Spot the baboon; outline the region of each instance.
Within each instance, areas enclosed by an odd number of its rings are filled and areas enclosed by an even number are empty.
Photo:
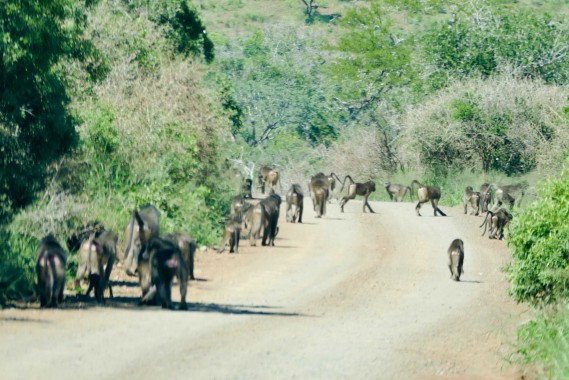
[[[249,231],[249,236],[250,246],[256,246],[256,241],[260,236],[261,230],[268,228],[268,222],[267,215],[264,204],[260,202],[254,206],[250,207],[249,208],[246,213],[245,220],[245,224],[248,225]]]
[[[393,184],[390,182],[385,182],[384,185],[387,192],[389,196],[391,201],[402,202],[406,193],[409,192],[410,201],[412,198],[412,192],[410,187],[400,184]]]
[[[138,266],[137,262],[142,245],[154,237],[159,237],[159,231],[160,213],[153,205],[145,205],[138,211],[133,211],[131,218],[125,229],[125,237],[126,247],[124,251],[124,257],[127,275],[135,275]]]
[[[479,192],[474,192],[472,186],[466,186],[464,193],[463,201],[464,207],[464,214],[467,214],[467,210],[469,203],[472,209],[471,215],[479,216],[480,205],[481,193]]]
[[[416,212],[418,216],[421,216],[419,210],[423,203],[430,201],[434,210],[434,216],[437,216],[437,211],[443,216],[447,215],[438,207],[438,203],[440,199],[441,193],[440,188],[435,186],[425,186],[416,180],[412,182],[411,188],[413,191],[413,186],[415,183],[419,186],[418,190],[417,195],[419,201],[416,207]]]
[[[173,233],[164,235],[162,238],[171,242],[177,245],[180,250],[183,259],[186,264],[188,273],[188,278],[195,281],[194,270],[195,254],[197,247],[197,245],[195,241],[190,235],[183,232],[175,232]]]
[[[298,223],[302,223],[303,203],[303,193],[300,184],[293,184],[290,189],[286,195],[287,208],[286,215],[286,221],[294,223],[298,220]],[[293,205],[294,207],[294,213],[293,210]]]
[[[489,183],[483,183],[480,187],[479,191],[481,196],[480,199],[480,208],[482,212],[487,212],[489,206],[492,202],[492,195],[491,188]]]
[[[309,183],[309,190],[313,204],[313,208],[316,213],[316,218],[321,218],[326,212],[326,203],[329,196],[329,183],[328,179],[324,176],[319,175],[320,173],[310,178],[312,179]]]
[[[263,194],[265,194],[265,186],[267,183],[270,187],[269,193],[271,194],[275,192],[275,188],[278,182],[280,185],[280,175],[278,169],[265,166],[262,166],[259,171],[258,180],[259,178],[259,185]]]
[[[366,205],[371,213],[375,213],[368,202],[368,198],[370,194],[376,190],[375,184],[372,180],[365,183],[358,183],[354,182],[352,178],[348,174],[344,179],[344,185],[347,178],[351,181],[351,183],[348,188],[348,192],[340,201],[340,205],[341,211],[343,214],[345,204],[350,200],[355,198],[357,195],[364,196],[363,210],[364,214]],[[343,185],[341,190],[343,190]]]
[[[84,241],[88,239],[92,239],[99,236],[104,230],[105,232],[105,227],[100,222],[96,221],[91,221],[78,228],[75,229],[67,240],[66,243],[69,253],[77,252],[81,246]]]
[[[274,240],[278,233],[278,220],[280,211],[281,197],[277,194],[271,194],[260,202],[264,205],[265,213],[267,220],[267,227],[263,231],[262,246],[266,246],[269,245],[274,246]]]
[[[95,291],[95,297],[98,303],[105,303],[104,296],[104,291],[108,286],[111,299],[113,296],[112,288],[109,279],[116,257],[116,246],[118,241],[118,237],[113,231],[103,231],[98,237],[84,241],[79,250],[79,262],[75,280],[75,287],[79,286],[80,280],[87,278],[89,281],[89,286],[85,296],[88,296],[93,288]]]
[[[464,251],[464,242],[460,239],[454,239],[448,249],[448,266],[451,274],[451,278],[455,281],[460,281],[460,277],[463,273]]]
[[[144,246],[140,252],[138,261],[139,267],[138,269],[139,279],[143,293],[141,304],[154,302],[157,297],[163,309],[164,308],[172,308],[171,295],[172,281],[175,275],[179,282],[181,298],[180,309],[184,310],[187,309],[186,299],[188,275],[187,266],[177,245],[168,240],[157,237],[152,237]]]
[[[480,227],[484,227],[484,232],[483,230],[482,237],[486,232],[486,227],[490,228],[489,229],[489,239],[495,239],[502,240],[504,236],[504,229],[513,218],[512,214],[510,214],[508,210],[503,207],[496,212],[489,210],[486,215],[484,221]]]
[[[246,178],[242,187],[242,194],[243,198],[248,199],[252,199],[252,179],[250,178]]]
[[[63,249],[59,243],[51,234],[42,239],[37,250],[36,270],[37,278],[37,292],[40,298],[40,307],[56,307],[63,302],[63,295],[65,280],[65,271],[67,258]]]
[[[242,215],[242,210],[244,203],[244,198],[240,195],[238,195],[233,198],[230,210],[230,216],[233,218],[237,217]]]
[[[326,200],[327,198],[328,203],[331,203],[331,201],[335,194],[336,182],[336,180],[343,185],[343,183],[334,172],[331,172],[330,175],[325,175],[324,173],[320,172],[311,177],[311,181],[316,178],[321,178],[325,179],[328,183],[328,194]],[[309,193],[311,192],[310,185],[309,186]]]
[[[508,203],[510,210],[515,206],[519,207],[522,199],[529,184],[526,181],[516,184],[501,186],[497,186],[494,184],[490,185],[496,187],[495,196],[495,202],[491,209],[492,211],[496,211],[504,202]]]
[[[218,249],[218,253],[222,253],[225,249],[225,245],[229,244],[230,248],[230,253],[238,253],[239,242],[240,240],[241,228],[242,222],[241,217],[235,216],[228,221],[225,227],[223,235]]]

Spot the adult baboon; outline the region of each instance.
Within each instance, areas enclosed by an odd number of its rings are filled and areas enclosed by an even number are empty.
[[[421,216],[419,210],[423,203],[430,201],[434,210],[434,216],[437,216],[437,211],[443,216],[447,215],[437,206],[441,196],[441,192],[439,187],[433,186],[425,186],[416,180],[414,180],[411,185],[412,192],[413,190],[413,185],[416,183],[419,187],[417,192],[417,196],[419,201],[416,207],[416,212],[418,216]]]
[[[519,207],[522,199],[529,184],[525,181],[520,183],[511,185],[497,186],[494,184],[490,185],[496,187],[495,196],[495,202],[491,209],[495,212],[504,202],[508,203],[510,210],[515,206]]]
[[[336,180],[343,185],[343,183],[334,172],[332,172],[328,175],[323,174],[325,173],[320,172],[311,177],[311,181],[315,179],[316,178],[320,178],[325,179],[328,183],[328,190],[327,201],[330,203],[335,194],[336,184]],[[310,184],[309,186],[309,193],[311,193]]]
[[[286,195],[287,210],[286,213],[286,221],[294,223],[298,220],[298,223],[302,223],[303,203],[303,194],[301,186],[298,184],[292,184],[289,190]],[[294,213],[293,210],[293,205],[294,207]]]
[[[326,212],[326,203],[329,196],[329,183],[328,179],[324,176],[319,175],[320,173],[310,178],[312,179],[309,183],[309,190],[313,204],[313,208],[316,213],[316,218],[321,218]]]
[[[195,240],[188,234],[183,232],[176,232],[164,235],[162,238],[171,242],[177,245],[180,250],[183,259],[186,264],[188,273],[188,278],[195,281],[194,270],[195,254],[197,247]]]
[[[249,208],[245,215],[245,224],[248,225],[249,231],[249,240],[251,246],[256,246],[256,241],[260,236],[262,230],[268,228],[268,222],[267,213],[265,209],[265,205],[261,202]]]
[[[481,196],[480,199],[480,208],[482,212],[487,212],[490,204],[492,203],[492,194],[491,187],[489,183],[483,183],[480,187],[479,191]]]
[[[243,184],[242,187],[242,194],[243,198],[248,199],[252,199],[252,179],[250,178],[246,178],[248,179],[245,179]]]
[[[265,186],[267,183],[270,187],[270,194],[274,193],[277,183],[281,184],[280,183],[280,175],[278,169],[265,166],[263,166],[259,169],[259,173],[258,177],[259,181],[259,185],[263,194],[265,194]]]
[[[448,255],[448,266],[451,274],[451,278],[455,281],[460,281],[460,277],[463,273],[464,253],[464,242],[460,239],[456,239],[452,241],[452,242],[447,251]]]
[[[79,286],[81,279],[89,279],[89,286],[85,296],[88,296],[93,288],[95,291],[95,297],[98,303],[104,303],[104,291],[108,286],[111,299],[113,296],[112,288],[109,281],[111,272],[117,255],[116,248],[118,240],[118,236],[112,231],[105,231],[97,237],[83,242],[79,250],[79,262],[75,280],[75,287]]]
[[[365,183],[358,183],[354,182],[352,178],[348,174],[344,179],[344,185],[347,178],[352,182],[348,187],[348,191],[347,195],[343,196],[340,201],[340,205],[341,211],[343,214],[345,204],[350,200],[355,198],[358,195],[364,197],[363,210],[364,214],[366,205],[371,213],[375,213],[374,212],[369,203],[368,200],[369,195],[377,189],[373,181],[369,181]],[[343,189],[343,185],[342,187],[341,192]]]
[[[222,238],[218,249],[218,253],[222,253],[225,249],[225,245],[229,244],[230,248],[229,253],[234,253],[232,252],[238,253],[238,250],[240,238],[242,221],[240,216],[235,216],[229,220],[226,224]]]
[[[280,211],[281,197],[277,194],[271,194],[260,202],[264,205],[267,221],[267,226],[268,227],[264,228],[263,234],[262,245],[265,246],[269,245],[274,246],[274,240],[278,232],[278,220]]]
[[[37,278],[37,292],[40,298],[40,303],[41,307],[56,307],[63,302],[63,295],[65,280],[66,256],[62,247],[59,243],[51,234],[42,239],[37,250],[36,270]]]
[[[500,208],[496,213],[490,210],[487,213],[484,221],[480,227],[484,227],[484,232],[483,230],[482,237],[486,232],[486,227],[490,228],[489,229],[489,239],[495,239],[502,240],[504,236],[504,229],[513,218],[512,214],[510,214],[508,210],[504,208]]]
[[[180,250],[177,245],[168,240],[157,237],[153,237],[144,246],[140,252],[138,261],[139,265],[138,271],[143,295],[141,303],[152,303],[157,298],[163,308],[172,308],[171,295],[172,281],[175,275],[179,282],[181,298],[180,309],[184,310],[187,309],[186,299],[188,275],[187,266],[182,257]]]
[[[469,203],[472,209],[471,215],[479,216],[481,194],[478,192],[474,192],[472,186],[467,186],[465,189],[463,199],[464,209],[464,213],[467,214],[467,210]]]
[[[125,237],[126,247],[124,251],[124,257],[127,274],[134,275],[138,266],[137,262],[142,245],[147,242],[153,237],[159,237],[159,231],[160,213],[153,205],[145,205],[138,211],[133,211],[132,215],[125,229]]]
[[[393,184],[390,182],[384,182],[384,186],[389,196],[391,201],[402,202],[406,193],[409,192],[410,201],[412,199],[412,192],[410,187],[400,184]]]

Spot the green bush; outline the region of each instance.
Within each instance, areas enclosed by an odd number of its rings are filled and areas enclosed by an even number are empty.
[[[508,277],[511,284],[510,293],[517,302],[528,302],[535,305],[553,303],[567,299],[569,295],[569,222],[569,170],[565,170],[560,178],[548,181],[539,191],[538,199],[513,219],[508,242],[514,260],[507,268]]]

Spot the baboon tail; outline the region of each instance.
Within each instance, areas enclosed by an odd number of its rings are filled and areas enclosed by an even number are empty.
[[[413,192],[411,188],[412,187],[407,186],[407,188],[409,191],[409,196],[411,201],[413,201]]]
[[[331,172],[330,176],[334,177],[337,181],[338,179],[338,182],[342,183],[342,187],[343,185],[343,183],[337,175],[333,172]]]
[[[353,185],[353,183],[355,183],[351,177],[350,175],[346,175],[343,182],[342,181],[342,186],[340,190],[340,194],[342,192],[347,179],[349,179]]]

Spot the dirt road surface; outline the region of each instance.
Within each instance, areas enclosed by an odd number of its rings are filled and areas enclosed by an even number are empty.
[[[479,236],[482,218],[462,214],[460,208],[444,209],[448,217],[432,217],[432,208],[423,206],[422,217],[416,217],[413,203],[371,203],[376,214],[362,214],[362,202],[350,201],[342,214],[337,204],[330,204],[325,218],[315,220],[309,198],[303,224],[287,224],[281,211],[280,231],[274,247],[252,247],[242,239],[239,254],[197,252],[196,275],[199,280],[189,283],[189,311],[172,311],[136,306],[140,292],[135,279],[124,276],[124,268],[115,268],[113,275],[115,298],[100,308],[91,301],[81,303],[69,295],[63,310],[38,310],[37,305],[0,311],[0,379],[15,379],[226,379],[521,379],[525,371],[506,363],[516,329],[528,316],[524,308],[514,304],[507,296],[507,284],[500,268],[509,258],[505,243]],[[465,241],[465,273],[459,283],[449,280],[446,250],[455,237]]]

